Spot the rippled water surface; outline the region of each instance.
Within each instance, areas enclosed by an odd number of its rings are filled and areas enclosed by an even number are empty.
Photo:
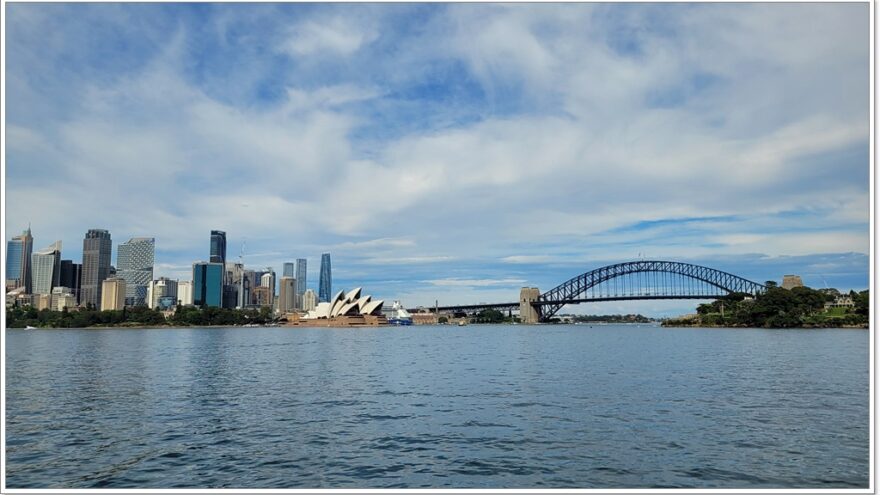
[[[672,329],[641,326],[485,326],[348,329],[206,329],[6,330],[7,486],[12,487],[615,487],[868,487],[869,334],[864,330]]]

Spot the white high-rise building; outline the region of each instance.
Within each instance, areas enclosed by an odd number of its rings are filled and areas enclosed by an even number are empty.
[[[261,276],[260,282],[260,286],[267,287],[271,289],[272,296],[275,292],[275,272],[269,272],[265,273]]]
[[[178,281],[177,292],[178,301],[182,306],[193,305],[192,281]]]
[[[303,295],[303,306],[301,309],[304,311],[312,311],[316,309],[317,303],[317,294],[311,289],[307,289]]]
[[[54,287],[59,285],[60,277],[60,257],[62,242],[59,240],[48,247],[33,253],[31,258],[32,294],[51,294]]]

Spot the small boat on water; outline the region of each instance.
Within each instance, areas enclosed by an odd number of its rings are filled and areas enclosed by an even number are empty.
[[[467,324],[468,323],[464,320],[459,320],[458,322],[458,326],[466,326]]]
[[[391,312],[388,318],[388,322],[390,325],[407,326],[412,325],[412,316],[402,305],[399,301],[394,301],[392,305]]]
[[[28,325],[24,328],[27,329],[37,329],[37,327],[33,327],[33,326]]]

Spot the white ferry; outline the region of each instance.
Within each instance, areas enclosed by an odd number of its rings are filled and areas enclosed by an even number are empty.
[[[402,305],[399,301],[394,301],[392,305],[391,312],[388,318],[388,323],[392,325],[408,326],[412,325],[412,316]]]

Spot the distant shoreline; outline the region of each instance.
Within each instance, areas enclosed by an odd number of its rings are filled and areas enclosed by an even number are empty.
[[[665,328],[752,328],[775,329],[820,329],[824,328],[835,329],[870,329],[868,322],[864,324],[816,325],[804,325],[784,327],[760,327],[744,325],[723,325],[696,323],[690,324],[677,321],[669,324],[664,322],[661,326]]]
[[[235,328],[246,329],[250,328],[309,329],[313,328],[336,329],[389,328],[398,328],[398,325],[356,325],[338,326],[316,325],[254,325],[248,326],[238,325],[97,325],[86,327],[54,327],[48,326],[31,328],[42,330],[124,329],[147,330],[205,328]],[[654,324],[623,322],[558,323],[549,323],[532,325],[505,323],[499,323],[495,325],[513,325],[554,327],[559,326],[604,326],[608,325],[645,326],[667,328],[704,328],[708,329],[727,328],[794,329],[870,329],[869,324],[846,325],[807,325],[788,327],[760,327],[741,325],[724,325],[695,323],[689,324],[678,321],[670,324],[662,323],[658,325]],[[413,325],[414,327],[427,326],[444,326],[457,327],[457,325],[441,324],[431,325]],[[26,330],[29,328],[19,327],[6,327],[10,330]],[[481,323],[474,323],[473,326],[490,325]]]

